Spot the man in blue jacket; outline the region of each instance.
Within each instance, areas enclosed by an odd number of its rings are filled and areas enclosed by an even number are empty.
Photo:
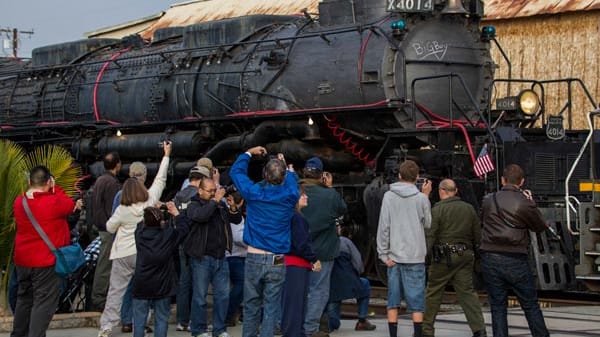
[[[280,305],[280,295],[285,277],[284,256],[290,249],[290,221],[299,198],[299,193],[296,179],[291,172],[287,172],[285,163],[278,159],[271,159],[266,165],[263,171],[263,180],[255,184],[248,176],[248,167],[252,156],[263,157],[268,153],[264,147],[257,146],[240,155],[230,170],[230,177],[238,190],[247,203],[247,215],[244,232],[244,241],[248,246],[245,269],[244,292],[243,337],[257,337],[262,303],[264,307],[260,336],[267,337],[273,336]]]

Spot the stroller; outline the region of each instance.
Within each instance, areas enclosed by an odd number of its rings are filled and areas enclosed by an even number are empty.
[[[91,304],[91,294],[95,268],[99,253],[100,243],[100,237],[98,237],[88,245],[84,251],[86,262],[75,273],[64,279],[58,307],[56,313],[64,313],[80,311],[86,311]]]

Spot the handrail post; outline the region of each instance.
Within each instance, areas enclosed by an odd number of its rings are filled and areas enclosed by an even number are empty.
[[[569,187],[570,180],[578,164],[586,150],[594,134],[594,130],[592,121],[592,117],[600,114],[600,109],[595,109],[597,110],[592,111],[587,114],[587,119],[589,130],[588,136],[587,136],[585,141],[581,148],[579,153],[567,175],[565,182],[565,198],[566,220],[567,229],[571,235],[580,235],[580,232],[572,229],[571,225],[570,212],[570,207],[573,207],[570,200],[571,198],[570,194]],[[594,188],[594,184],[592,181],[592,191]]]

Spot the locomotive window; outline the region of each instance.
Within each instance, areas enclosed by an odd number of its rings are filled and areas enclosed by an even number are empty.
[[[425,12],[433,10],[433,3],[432,5],[433,0],[388,0],[387,11],[392,12]]]

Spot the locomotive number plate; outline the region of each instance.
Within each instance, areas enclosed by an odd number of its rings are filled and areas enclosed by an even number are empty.
[[[387,11],[392,12],[423,12],[432,11],[433,7],[433,0],[388,0],[388,4]]]

